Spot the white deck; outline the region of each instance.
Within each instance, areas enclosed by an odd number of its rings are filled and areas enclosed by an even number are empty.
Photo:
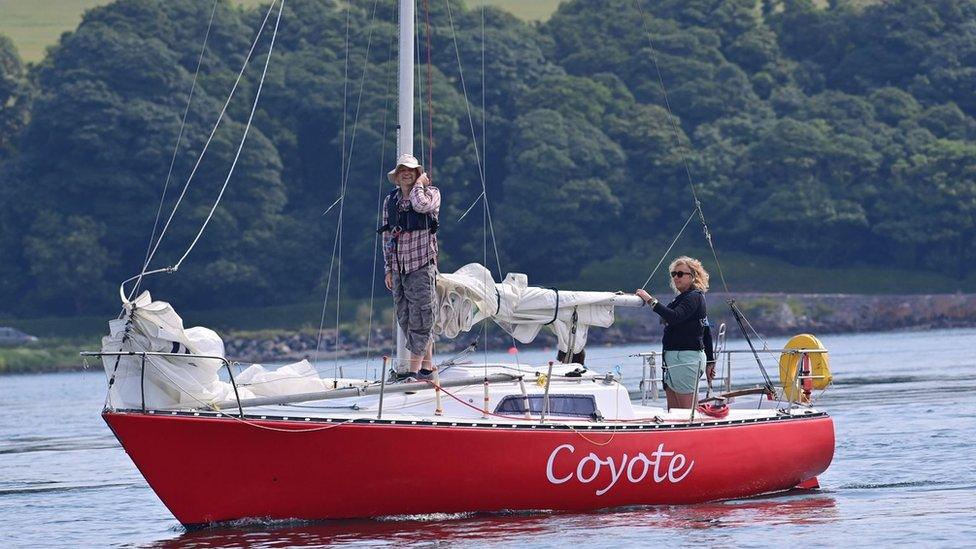
[[[539,398],[545,393],[545,374],[548,367],[519,366],[507,364],[453,366],[446,369],[439,376],[442,383],[469,379],[471,383],[440,390],[440,414],[436,413],[438,406],[437,392],[432,383],[422,382],[387,384],[380,415],[380,396],[374,395],[246,407],[243,411],[249,416],[266,416],[270,418],[314,419],[329,418],[340,420],[375,419],[402,422],[470,423],[508,425],[538,424],[542,419],[539,413],[499,412],[496,407],[508,396],[524,402],[524,396]],[[549,390],[550,399],[554,401],[561,395],[592,395],[600,418],[548,413],[544,423],[591,427],[597,425],[688,423],[692,418],[691,409],[675,409],[668,411],[660,406],[643,406],[633,402],[627,388],[614,377],[588,371],[580,377],[566,377],[566,373],[576,370],[579,364],[553,366]],[[717,419],[695,412],[693,422],[703,423],[783,417],[785,403],[769,402],[766,409],[755,409],[755,397],[751,397],[748,408],[736,409],[734,403],[728,417]],[[485,396],[484,377],[498,374],[521,375],[521,380],[494,382],[488,385],[488,414],[484,413]],[[379,382],[343,379],[337,381],[338,386],[378,387]],[[817,412],[808,406],[791,409],[788,415],[806,415]],[[222,411],[230,414],[236,411],[226,406]]]

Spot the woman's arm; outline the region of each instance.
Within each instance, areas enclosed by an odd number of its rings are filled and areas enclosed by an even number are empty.
[[[704,349],[706,356],[707,362],[714,362],[715,360],[713,342],[711,333],[709,325],[705,325],[703,335],[703,343]]]
[[[675,308],[671,309],[659,302],[653,307],[653,311],[663,318],[667,323],[677,323],[686,320],[696,313],[700,305],[701,294],[696,292],[681,299]]]

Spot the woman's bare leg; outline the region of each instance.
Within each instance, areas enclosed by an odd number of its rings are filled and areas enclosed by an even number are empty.
[[[673,393],[674,398],[675,402],[675,407],[685,409],[689,409],[692,407],[694,399],[693,400],[694,393],[688,393],[686,394],[682,393]]]
[[[679,407],[678,402],[676,398],[676,393],[669,388],[666,387],[665,390],[667,402],[667,406],[668,410]]]
[[[665,389],[667,400],[668,410],[676,408],[687,409],[691,408],[694,400],[693,397],[693,393],[677,393],[669,388]]]

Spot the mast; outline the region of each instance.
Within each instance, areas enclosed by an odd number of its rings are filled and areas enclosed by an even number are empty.
[[[414,136],[414,86],[415,0],[399,0],[399,34],[398,109],[397,146],[397,156],[404,154],[413,154]],[[396,322],[397,328],[397,362],[394,369],[400,371],[403,365],[409,361],[409,354],[406,348],[406,337],[400,325]]]

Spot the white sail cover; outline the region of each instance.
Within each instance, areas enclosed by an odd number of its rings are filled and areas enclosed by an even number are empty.
[[[434,332],[449,338],[455,337],[461,332],[467,332],[478,322],[490,318],[518,341],[525,343],[532,342],[543,326],[549,326],[557,337],[559,350],[565,352],[569,347],[574,312],[577,317],[573,352],[578,353],[585,347],[589,326],[608,327],[614,323],[614,306],[639,306],[644,303],[634,295],[620,295],[610,292],[566,291],[528,286],[527,275],[519,273],[509,273],[501,283],[496,283],[489,270],[476,262],[464,266],[453,273],[439,274],[437,278],[437,293],[438,313]]]
[[[224,361],[217,359],[206,359],[192,356],[180,357],[146,356],[144,380],[142,357],[105,355],[102,360],[110,385],[107,405],[114,409],[142,408],[144,391],[146,408],[198,408],[235,399],[233,386],[219,377]],[[124,313],[121,319],[110,321],[110,335],[102,338],[102,352],[155,352],[224,357],[224,343],[214,331],[203,327],[184,328],[182,319],[167,302],[153,301],[148,291],[144,292],[131,302],[124,302]],[[260,365],[252,365],[235,377],[240,399],[322,391],[335,388],[337,384],[334,379],[323,380],[307,360],[269,370]]]

